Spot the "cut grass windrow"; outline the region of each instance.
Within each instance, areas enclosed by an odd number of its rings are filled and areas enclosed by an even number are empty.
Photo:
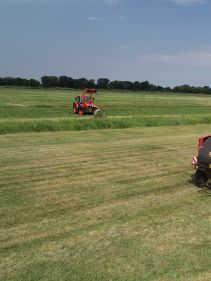
[[[152,127],[169,126],[182,125],[205,124],[211,124],[211,115],[193,115],[191,116],[163,116],[125,117],[119,118],[113,117],[105,119],[84,118],[78,119],[69,118],[61,119],[54,119],[50,120],[48,119],[36,120],[18,121],[10,121],[0,122],[0,135],[7,134],[21,133],[38,132],[45,132],[68,131],[97,130],[102,129],[119,129],[141,127]]]

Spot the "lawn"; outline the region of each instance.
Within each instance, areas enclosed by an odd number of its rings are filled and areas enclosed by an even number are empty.
[[[0,280],[4,281],[31,280],[113,280],[117,281],[162,280],[182,280],[186,281],[211,280],[211,241],[210,230],[211,224],[210,201],[211,192],[194,187],[190,180],[193,170],[190,164],[192,155],[196,151],[197,137],[210,131],[210,125],[182,126],[151,128],[136,128],[120,130],[101,130],[77,132],[40,133],[5,135],[0,136],[1,177],[0,190]]]
[[[60,90],[38,90],[7,88],[0,88],[0,270],[0,281],[119,281],[211,281],[211,234],[210,190],[196,188],[191,181],[194,171],[191,165],[192,156],[197,151],[197,138],[211,132],[211,97],[207,95],[182,95],[158,93],[106,92],[100,90],[96,97],[96,103],[106,110],[108,117],[103,120],[96,120],[87,116],[81,117],[73,115],[70,109],[74,97],[80,91]]]

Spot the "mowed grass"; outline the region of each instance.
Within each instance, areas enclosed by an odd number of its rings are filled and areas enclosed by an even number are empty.
[[[68,131],[75,131],[95,129],[111,129],[141,127],[150,127],[189,124],[211,124],[211,96],[207,95],[173,94],[158,93],[130,92],[101,91],[99,90],[96,96],[96,105],[101,107],[106,111],[108,118],[101,120],[88,116],[83,117],[72,114],[72,103],[76,95],[80,95],[82,91],[72,90],[58,90],[7,88],[0,88],[0,134],[23,132]]]
[[[0,281],[76,280],[97,281],[101,280],[128,281],[152,280],[161,281],[211,281],[211,227],[210,190],[198,189],[189,181],[194,171],[191,166],[191,159],[196,149],[198,136],[210,132],[210,126],[205,125],[152,128],[136,128],[120,130],[101,130],[77,132],[39,133],[6,135],[0,136],[1,157],[0,182]]]

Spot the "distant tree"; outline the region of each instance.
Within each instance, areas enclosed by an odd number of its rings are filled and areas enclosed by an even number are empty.
[[[32,79],[29,80],[30,87],[37,88],[38,88],[42,85],[41,84],[38,80]]]
[[[15,86],[32,87],[38,87],[40,86],[40,82],[34,79],[26,79],[18,77],[17,78],[11,77],[6,77],[4,78],[0,78],[0,86]]]
[[[108,88],[109,80],[110,79],[104,78],[99,78],[97,81],[97,88],[102,89],[107,89]]]
[[[22,85],[20,86],[30,87],[30,80],[26,79],[22,79]]]
[[[183,84],[185,85],[182,85],[174,87],[173,91],[179,93],[193,93],[197,90],[195,88],[191,87],[187,84]]]
[[[135,81],[133,84],[133,89],[136,90],[140,90],[140,86],[141,88],[140,83],[139,81]]]
[[[156,86],[156,90],[159,91],[163,91],[164,87],[160,86]]]
[[[4,86],[5,84],[4,78],[0,78],[0,86]]]
[[[59,82],[59,87],[61,87],[68,88],[69,84],[68,86],[68,77],[66,76],[59,76],[59,80],[58,78]]]
[[[26,81],[24,81],[24,79],[17,77],[19,78],[14,78],[15,80],[15,84],[18,86],[25,86]]]
[[[81,78],[77,80],[79,81],[78,82],[80,86],[80,88],[84,88],[88,87],[89,81],[85,78]]]
[[[60,76],[59,79],[59,87],[66,88],[73,88],[74,84],[74,79],[70,77],[64,76]]]
[[[140,90],[149,91],[151,88],[151,84],[147,81],[143,81],[145,82],[141,82],[140,85]]]
[[[4,78],[5,84],[5,85],[9,86],[13,86],[16,85],[16,78],[12,77],[6,77]]]
[[[44,76],[42,77],[41,78],[42,86],[48,88],[54,87],[58,87],[59,85],[59,81],[57,76]]]
[[[211,93],[211,88],[208,87],[210,86],[204,86],[203,88],[203,92],[207,94]]]
[[[187,84],[183,85],[182,85],[174,87],[173,91],[179,93],[196,93],[194,94],[200,93],[204,93],[206,94],[211,93],[211,89],[208,86],[200,87],[191,86]]]
[[[85,78],[82,78],[78,79],[74,79],[74,88],[79,89],[88,88],[90,87],[90,83],[89,80],[88,80]]]
[[[133,83],[129,81],[124,81],[123,80],[122,85],[123,90],[133,90]]]
[[[163,91],[164,88],[163,87],[158,85],[159,86],[151,84],[150,85],[150,90],[153,91]]]
[[[42,87],[50,87],[50,81],[49,76],[42,76],[41,79]]]
[[[169,87],[166,87],[162,89],[166,92],[171,92],[173,90]]]
[[[88,88],[95,88],[96,87],[95,80],[94,79],[90,79],[88,82]]]
[[[114,80],[116,81],[111,81],[108,86],[109,89],[121,89],[119,90],[123,89],[123,83],[124,82],[120,81]]]

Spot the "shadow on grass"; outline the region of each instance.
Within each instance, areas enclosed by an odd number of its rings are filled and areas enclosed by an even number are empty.
[[[208,196],[211,196],[211,185],[210,188],[208,188],[202,187],[199,191],[200,194]]]
[[[194,173],[190,175],[190,180],[189,178],[188,183],[190,183],[196,187],[197,188],[198,188],[200,193],[206,195],[211,196],[211,183],[209,182],[200,186],[197,186],[195,183],[195,173]]]

